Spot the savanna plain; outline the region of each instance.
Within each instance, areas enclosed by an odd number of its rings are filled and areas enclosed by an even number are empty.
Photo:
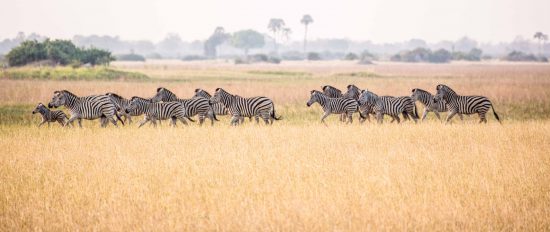
[[[245,231],[336,231],[393,230],[550,230],[550,65],[491,62],[482,63],[418,64],[381,63],[365,66],[343,61],[285,62],[279,65],[258,64],[238,65],[222,61],[181,62],[177,61],[149,61],[144,63],[114,62],[111,69],[143,73],[150,78],[114,80],[51,80],[27,78],[10,78],[4,73],[0,80],[0,231],[73,231],[77,230],[112,231],[197,231],[210,230]],[[182,98],[190,98],[197,87],[213,92],[218,86],[241,96],[268,96],[275,102],[276,114],[284,118],[270,126],[245,121],[243,126],[229,127],[229,117],[221,116],[214,126],[194,124],[172,128],[166,123],[158,127],[147,126],[137,129],[137,123],[116,127],[100,128],[98,120],[83,122],[83,128],[62,128],[55,124],[38,128],[40,117],[30,113],[39,102],[47,104],[55,90],[66,89],[81,96],[114,92],[128,98],[135,96],[152,97],[158,87],[166,87]],[[462,95],[483,95],[490,98],[502,120],[501,126],[489,112],[487,124],[478,124],[477,114],[445,125],[431,115],[422,123],[405,122],[400,124],[385,122],[380,126],[373,121],[360,124],[356,114],[352,125],[342,124],[335,115],[328,118],[326,127],[320,123],[321,109],[317,103],[308,109],[309,91],[328,84],[344,90],[349,83],[382,95],[405,96],[414,88],[421,88],[434,93],[436,84],[447,84]]]

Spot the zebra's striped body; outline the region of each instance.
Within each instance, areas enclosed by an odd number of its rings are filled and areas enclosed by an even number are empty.
[[[427,91],[420,89],[416,88],[411,91],[413,92],[412,93],[411,98],[416,101],[420,102],[424,107],[424,111],[422,116],[422,120],[423,122],[429,112],[433,112],[440,121],[441,119],[439,113],[441,112],[445,112],[449,111],[447,106],[446,101],[444,101],[434,102],[434,96],[430,93]],[[458,114],[461,120],[463,119],[462,114]]]
[[[182,103],[176,101],[166,102],[154,103],[150,100],[139,97],[133,97],[130,101],[130,105],[124,110],[128,113],[132,111],[141,112],[145,113],[145,117],[143,121],[141,121],[139,127],[143,126],[145,123],[150,122],[156,127],[156,120],[162,120],[171,119],[171,125],[175,127],[176,125],[176,121],[179,119],[183,124],[188,125],[185,119],[185,111],[184,107]]]
[[[374,116],[374,112],[372,108],[364,104],[359,104],[360,121],[361,123],[368,119],[370,123],[370,116],[368,115],[373,114]],[[361,94],[361,90],[356,86],[352,84],[351,84],[347,86],[347,92],[343,94],[343,97],[347,98],[351,98],[357,100],[358,100]]]
[[[416,113],[416,107],[414,107],[414,101],[409,97],[398,97],[384,96],[380,97],[377,95],[369,91],[362,91],[361,95],[359,99],[360,104],[365,104],[370,107],[375,112],[378,123],[383,123],[383,116],[386,114],[392,117],[392,122],[396,119],[398,124],[400,121],[399,114],[402,113],[406,120],[411,116],[415,122],[418,117]]]
[[[275,115],[275,110],[274,105],[272,100],[266,97],[258,97],[244,98],[233,95],[229,93],[221,88],[217,88],[214,95],[212,96],[211,101],[213,103],[220,103],[224,105],[232,115],[231,125],[237,125],[241,117],[247,117],[258,116],[262,117],[266,124],[272,124],[274,120],[280,120]],[[259,123],[259,119],[257,118],[257,123]]]
[[[436,88],[437,93],[434,98],[434,100],[436,103],[444,100],[447,104],[448,109],[449,113],[445,122],[449,122],[455,114],[478,114],[480,118],[480,123],[483,122],[487,123],[486,114],[491,107],[495,117],[500,124],[500,120],[492,104],[488,98],[481,96],[463,96],[459,95],[453,90],[449,87],[445,85],[439,84]]]
[[[109,97],[112,100],[116,107],[118,112],[124,117],[124,122],[130,123],[132,122],[131,117],[132,116],[137,116],[141,115],[131,111],[127,114],[125,110],[129,105],[130,100],[123,97],[117,94],[113,93],[106,93],[105,95]]]
[[[156,95],[152,99],[153,102],[159,102],[161,101],[166,102],[170,102],[175,101],[179,102],[183,105],[185,117],[190,117],[198,115],[199,119],[199,124],[202,125],[207,116],[211,121],[211,125],[213,125],[215,120],[217,120],[216,116],[209,102],[209,100],[202,97],[194,97],[190,99],[178,99],[176,95],[166,88],[161,87],[157,89]]]
[[[39,103],[36,108],[32,112],[32,114],[39,113],[41,114],[42,118],[42,120],[38,126],[39,127],[43,125],[44,123],[48,123],[48,127],[50,126],[50,122],[58,122],[61,126],[65,126],[65,122],[69,119],[63,111],[52,111],[47,108],[41,103]]]
[[[334,87],[329,85],[326,85],[321,87],[323,91],[323,94],[330,98],[339,98],[343,97],[342,91]]]
[[[349,123],[352,123],[353,119],[352,118],[352,114],[358,111],[358,103],[355,99],[349,98],[333,98],[329,97],[322,92],[314,90],[310,92],[311,95],[309,100],[306,105],[309,107],[316,102],[320,104],[324,112],[323,116],[321,118],[322,123],[326,124],[324,120],[327,117],[331,114],[342,114],[346,115],[349,120]]]
[[[55,91],[52,100],[48,105],[49,108],[56,108],[62,105],[68,108],[71,113],[71,118],[64,124],[66,125],[76,120],[81,128],[81,119],[93,120],[100,118],[102,127],[106,126],[108,120],[112,122],[117,127],[116,119],[120,120],[123,125],[125,124],[120,118],[116,111],[116,107],[109,97],[104,95],[94,95],[82,97],[79,97],[66,90]]]
[[[213,105],[212,103],[212,108],[215,114],[218,115],[228,115],[230,114],[223,104],[219,103],[214,103]],[[194,97],[202,97],[206,99],[209,99],[213,96],[206,91],[202,89],[195,89],[195,93]]]

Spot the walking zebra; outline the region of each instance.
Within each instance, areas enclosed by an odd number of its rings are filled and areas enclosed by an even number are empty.
[[[176,125],[176,121],[179,119],[183,124],[188,125],[185,119],[185,112],[184,107],[182,103],[176,101],[155,103],[153,101],[139,97],[135,96],[131,98],[129,106],[125,110],[127,114],[133,111],[138,112],[142,112],[146,115],[143,121],[141,121],[138,128],[149,122],[153,124],[156,128],[156,120],[160,120],[171,119],[171,125],[175,127]]]
[[[229,113],[228,111],[223,104],[219,103],[215,103],[211,105],[214,112],[217,116],[222,115],[228,115]],[[213,96],[206,91],[202,89],[197,88],[196,90],[195,88],[195,93],[194,97],[202,97],[206,99],[209,99]]]
[[[233,95],[221,88],[217,88],[214,95],[210,99],[212,103],[220,103],[224,105],[232,115],[231,125],[238,125],[240,118],[245,117],[250,117],[259,115],[263,119],[266,124],[272,124],[274,120],[280,120],[280,116],[278,119],[275,115],[275,111],[274,104],[272,100],[266,97],[258,97],[244,98]],[[256,116],[256,122],[259,123],[259,120]]]
[[[362,123],[366,120],[368,119],[370,123],[370,118],[369,114],[373,114],[374,116],[374,110],[373,112],[372,108],[365,104],[359,104],[360,121]],[[351,84],[347,86],[347,92],[343,94],[343,97],[348,98],[352,98],[356,100],[358,100],[360,95],[361,95],[361,90],[356,86],[352,84]]]
[[[324,119],[331,114],[345,114],[350,121],[346,123],[353,123],[352,114],[358,111],[358,103],[355,99],[347,98],[335,98],[329,97],[322,92],[313,89],[310,93],[310,100],[305,104],[309,107],[316,102],[320,104],[324,112],[321,118],[321,122],[326,125]]]
[[[421,119],[423,122],[429,112],[434,112],[434,113],[439,120],[441,120],[439,113],[442,112],[446,112],[449,110],[445,101],[434,102],[434,96],[430,93],[427,91],[421,89],[415,88],[416,89],[412,89],[412,93],[411,98],[416,101],[420,102],[424,107],[424,111]],[[463,118],[462,114],[459,114],[460,119],[463,120]]]
[[[214,124],[214,120],[218,120],[209,102],[209,100],[202,97],[194,97],[190,99],[178,99],[176,95],[169,90],[162,87],[158,87],[156,95],[152,99],[153,102],[160,102],[158,101],[169,102],[176,101],[182,103],[184,109],[184,113],[185,117],[192,117],[198,114],[199,118],[199,124],[202,125],[207,116],[210,120],[212,125]]]
[[[107,96],[112,100],[116,107],[119,114],[120,113],[124,118],[124,122],[129,124],[132,122],[131,117],[132,116],[138,116],[141,114],[136,114],[133,112],[126,113],[125,109],[128,107],[130,100],[123,97],[117,94],[109,92],[109,93],[104,94]]]
[[[68,108],[71,113],[71,116],[65,124],[66,125],[73,122],[74,120],[78,120],[79,127],[82,127],[81,123],[82,119],[92,120],[100,118],[101,126],[106,128],[107,121],[111,121],[116,127],[117,125],[116,118],[124,125],[124,123],[116,111],[116,107],[109,97],[104,95],[95,95],[79,97],[66,90],[62,90],[60,91],[55,91],[52,100],[48,105],[49,108],[56,108],[63,105]]]
[[[480,119],[479,123],[483,122],[487,123],[486,114],[491,107],[495,117],[500,124],[501,122],[499,117],[494,109],[494,107],[488,98],[483,96],[463,96],[459,95],[453,90],[449,87],[445,85],[439,84],[436,88],[437,93],[434,98],[434,102],[446,101],[449,113],[446,120],[446,123],[451,122],[450,121],[455,114],[473,114],[477,113],[479,115]]]
[[[396,120],[398,124],[400,121],[399,114],[402,113],[406,121],[410,115],[416,123],[418,116],[416,112],[416,107],[414,107],[414,101],[409,97],[398,97],[384,96],[380,97],[377,95],[367,90],[363,90],[360,96],[359,101],[360,104],[367,104],[375,112],[378,123],[382,124],[383,120],[383,116],[386,114],[393,118],[391,122]]]
[[[36,108],[32,111],[32,114],[39,113],[40,113],[42,117],[42,121],[39,123],[38,127],[42,126],[43,124],[47,122],[48,123],[48,127],[50,126],[50,122],[58,122],[61,126],[65,126],[65,122],[69,119],[63,111],[52,111],[47,108],[41,103],[39,103]]]

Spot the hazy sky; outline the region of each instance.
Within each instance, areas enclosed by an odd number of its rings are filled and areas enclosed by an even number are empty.
[[[146,39],[157,41],[161,39],[168,33],[177,33],[185,40],[205,39],[211,34],[216,26],[223,26],[229,32],[249,28],[267,33],[267,23],[271,17],[282,18],[293,31],[292,40],[300,40],[303,36],[303,27],[300,23],[301,16],[306,13],[312,15],[315,22],[311,25],[310,38],[347,38],[357,40],[371,40],[377,42],[393,42],[416,38],[420,38],[432,42],[443,40],[454,40],[465,35],[486,42],[511,41],[517,35],[531,37],[536,30],[550,33],[550,0],[355,0],[324,1],[276,0],[265,1],[255,0],[165,0],[151,1],[129,0],[0,0],[0,39],[14,37],[17,32],[22,31],[26,33],[34,32],[55,38],[70,38],[76,34],[118,35],[123,39],[133,40]]]

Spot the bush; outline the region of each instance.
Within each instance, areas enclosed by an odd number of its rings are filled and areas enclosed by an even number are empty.
[[[297,51],[288,51],[281,54],[281,58],[284,60],[302,60],[304,59],[304,55],[301,52]]]
[[[547,61],[546,57],[542,57],[538,58],[534,55],[532,54],[527,54],[523,52],[519,51],[513,51],[503,58],[503,60],[516,62],[520,61],[535,62],[533,61],[547,62]]]
[[[311,60],[312,61],[317,60],[321,60],[321,55],[320,57],[319,53],[313,52],[309,52],[307,55],[307,60]]]
[[[368,60],[372,61],[373,60],[377,60],[378,58],[378,57],[371,53],[366,50],[365,50],[361,53],[360,58],[362,60]]]
[[[429,62],[436,63],[445,63],[449,62],[452,58],[452,56],[450,52],[444,49],[439,49],[431,54],[429,58]]]
[[[346,60],[355,60],[359,59],[358,55],[354,54],[356,53],[351,53],[351,52],[347,54],[346,54],[343,59]]]
[[[207,58],[205,56],[195,55],[187,55],[182,58],[183,61],[189,61],[202,60],[206,60]]]
[[[267,62],[275,64],[279,64],[281,61],[281,59],[276,57],[271,56],[271,58],[270,56]]]
[[[250,62],[267,62],[269,58],[267,55],[263,54],[255,54],[250,56]]]
[[[146,60],[144,56],[136,54],[122,54],[117,56],[117,60],[122,61],[139,61],[144,62]]]

